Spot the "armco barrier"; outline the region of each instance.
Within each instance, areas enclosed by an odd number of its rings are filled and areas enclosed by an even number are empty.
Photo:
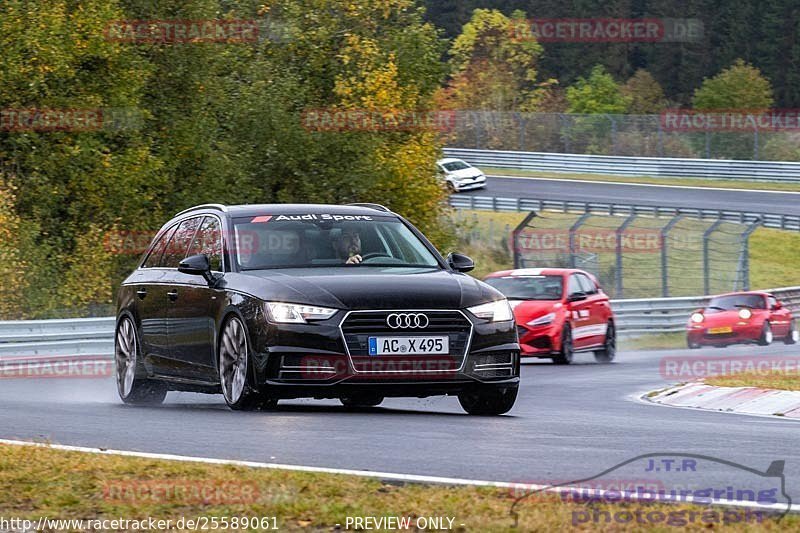
[[[666,158],[607,156],[537,152],[529,152],[444,148],[444,156],[459,158],[477,166],[551,172],[664,177],[683,177],[717,179],[737,179],[796,183],[800,183],[800,163],[792,162]]]
[[[484,196],[459,195],[455,194],[449,197],[450,206],[457,209],[462,209],[527,212],[531,211],[548,210],[565,212],[592,213],[604,215],[627,215],[634,214],[646,216],[673,216],[681,214],[692,218],[721,220],[738,223],[750,223],[760,221],[762,226],[777,229],[800,231],[800,216],[738,211],[693,208],[648,206],[619,203],[606,203],[550,200],[530,198],[509,198]]]
[[[16,321],[0,322],[0,358],[31,356],[39,357],[54,356],[65,356],[112,355],[114,347],[114,317],[101,318],[58,320]],[[706,304],[709,297],[685,297],[679,298],[637,299],[613,300],[612,304],[617,320],[617,330],[624,335],[636,335],[684,331],[690,313]],[[795,316],[800,316],[800,287],[788,287],[770,291],[790,309]]]

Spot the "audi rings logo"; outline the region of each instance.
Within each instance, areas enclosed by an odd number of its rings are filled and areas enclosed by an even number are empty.
[[[386,320],[386,324],[392,329],[420,329],[427,328],[429,324],[429,319],[425,314],[419,313],[391,313]]]

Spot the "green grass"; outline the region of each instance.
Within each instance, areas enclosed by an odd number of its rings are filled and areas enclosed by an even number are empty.
[[[767,372],[745,372],[723,376],[717,376],[704,379],[704,382],[709,385],[725,387],[753,387],[769,389],[775,389],[795,391],[800,391],[800,377],[796,374],[792,375],[779,371],[769,371]]]
[[[169,519],[174,521],[202,517],[275,517],[280,531],[326,531],[345,530],[347,517],[375,516],[453,517],[453,531],[548,531],[570,530],[593,531],[675,531],[675,526],[631,523],[587,524],[573,527],[574,513],[591,509],[600,512],[627,511],[631,512],[692,513],[712,512],[705,507],[661,504],[619,504],[597,503],[590,506],[561,500],[555,495],[527,497],[517,508],[520,524],[515,528],[510,512],[516,494],[507,489],[400,484],[359,477],[136,458],[63,451],[40,447],[0,445],[0,514],[4,519],[21,518],[37,521],[41,516],[53,519]],[[800,527],[800,518],[789,516],[778,522],[768,519],[759,524],[714,525],[714,529],[730,531],[779,531]],[[176,494],[174,487],[212,488],[211,497],[206,499]],[[710,527],[697,519],[680,530],[705,531]]]
[[[681,331],[676,333],[664,333],[636,336],[638,337],[624,337],[619,339],[619,348],[623,351],[680,349],[686,348],[686,334]]]
[[[600,181],[639,184],[649,184],[679,186],[687,186],[711,188],[730,188],[756,190],[789,191],[787,192],[800,191],[800,183],[790,183],[718,179],[696,178],[656,178],[648,176],[628,176],[593,174],[543,172],[489,167],[480,167],[486,174],[495,175],[548,178],[583,181]]]

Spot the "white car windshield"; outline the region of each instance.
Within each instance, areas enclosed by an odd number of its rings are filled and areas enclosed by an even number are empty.
[[[444,163],[442,166],[449,172],[461,170],[465,169],[470,168],[470,165],[462,161],[454,161],[452,162]]]

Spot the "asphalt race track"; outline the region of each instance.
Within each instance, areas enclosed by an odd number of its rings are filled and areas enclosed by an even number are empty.
[[[8,379],[0,381],[0,439],[43,440],[69,445],[300,465],[500,481],[540,483],[590,477],[634,456],[647,453],[696,453],[728,460],[763,471],[775,460],[786,460],[786,492],[800,499],[800,449],[796,446],[800,423],[791,420],[672,408],[638,402],[633,397],[668,384],[658,373],[662,357],[680,355],[695,357],[797,355],[798,348],[778,343],[766,348],[743,346],[720,349],[637,352],[622,352],[612,365],[596,364],[590,354],[578,354],[575,366],[557,366],[540,361],[523,364],[520,397],[509,415],[498,417],[473,417],[463,414],[455,398],[389,399],[380,407],[351,412],[334,401],[285,401],[274,411],[241,413],[229,411],[219,396],[171,392],[161,408],[124,407],[118,399],[112,379]],[[748,473],[733,469],[697,474],[706,483],[711,477],[724,476],[722,483],[734,483]]]
[[[459,193],[459,195],[491,196],[513,198],[527,198],[568,201],[631,204],[651,206],[681,207],[792,215],[800,215],[800,193],[676,187],[597,182],[551,178],[515,178],[495,176],[488,176],[487,186],[483,189]]]

